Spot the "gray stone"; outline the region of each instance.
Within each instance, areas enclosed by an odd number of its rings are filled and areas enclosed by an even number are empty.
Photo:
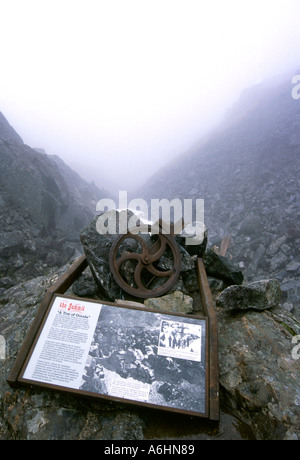
[[[261,218],[253,213],[251,213],[243,220],[239,227],[239,230],[241,234],[250,235],[256,234],[262,231],[262,223]]]
[[[271,271],[274,272],[287,266],[288,260],[287,256],[280,251],[277,254],[272,257],[270,264]]]
[[[81,232],[80,237],[89,266],[102,296],[106,299],[113,301],[117,298],[122,298],[122,291],[115,281],[109,267],[109,255],[112,244],[118,237],[119,227],[116,228],[116,234],[107,233],[101,235],[97,230],[97,221],[99,216],[97,215]],[[119,214],[117,211],[117,226],[119,221]],[[129,214],[130,217],[133,214]]]
[[[97,295],[98,289],[96,284],[94,278],[91,273],[86,272],[79,276],[72,286],[72,291],[76,296],[83,297],[93,297]]]
[[[286,266],[287,273],[288,272],[295,272],[299,270],[300,266],[300,262],[292,262]]]
[[[281,246],[282,245],[286,242],[287,238],[287,236],[285,235],[283,235],[281,236],[271,243],[267,251],[267,254],[272,257],[277,253]]]
[[[282,440],[300,440],[300,360],[293,359],[292,351],[295,346],[292,342],[293,337],[300,334],[300,325],[293,315],[282,309],[276,308],[269,311],[257,312],[250,310],[241,315],[228,314],[225,310],[218,309],[219,331],[219,347],[220,381],[222,398],[227,407],[243,421],[251,426],[257,439]]]
[[[155,298],[145,299],[144,305],[149,308],[159,311],[165,311],[175,313],[181,313],[188,314],[192,313],[193,309],[193,300],[191,296],[186,295],[179,291],[176,291],[172,293],[161,297]]]
[[[23,235],[21,231],[11,231],[9,232],[1,232],[0,235],[0,257],[11,257],[18,253],[18,252],[22,246],[23,239]]]
[[[227,287],[225,282],[223,280],[211,277],[208,277],[209,287],[210,285],[210,290],[213,292],[219,292],[223,291]]]
[[[194,244],[188,244],[189,239],[185,237],[178,237],[176,238],[178,242],[191,256],[195,256],[202,257],[207,247],[208,239],[208,232],[205,228],[202,241],[198,244],[192,245]],[[194,228],[198,224],[195,222],[193,222],[192,225]],[[194,239],[196,235],[196,231],[195,234],[191,236],[193,237]]]
[[[296,278],[288,278],[290,279],[285,279],[281,284],[281,288],[283,295],[284,299],[295,304],[296,305],[297,303],[300,307],[300,279]]]
[[[208,275],[217,278],[224,280],[228,285],[237,284],[237,285],[242,284],[244,278],[242,273],[239,268],[238,268],[225,257],[216,254],[213,250],[209,249],[204,253],[203,259],[206,271]]]
[[[217,299],[217,304],[218,306],[228,310],[246,310],[250,309],[261,310],[269,309],[279,305],[281,297],[281,291],[279,282],[276,280],[270,279],[272,280],[263,280],[240,286],[236,285],[230,286],[220,293]]]
[[[14,284],[13,280],[11,278],[7,277],[4,277],[0,279],[0,288],[7,288],[5,289],[12,287]]]
[[[293,308],[294,310],[294,305],[291,303],[285,302],[282,306],[282,308],[288,311],[288,312],[292,312]]]
[[[0,139],[13,143],[18,144],[23,144],[23,140],[21,138],[8,122],[2,113],[1,111],[0,113]]]

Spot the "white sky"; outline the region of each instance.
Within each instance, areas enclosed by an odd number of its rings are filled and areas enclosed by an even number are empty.
[[[241,91],[269,75],[285,72],[291,65],[300,68],[300,0],[294,0],[29,0],[0,0],[0,109],[28,146],[45,148],[48,154],[56,154],[88,180],[93,180],[101,187],[103,174],[117,183],[117,189],[129,190],[136,187],[169,159],[186,150],[199,139],[204,131],[217,122],[224,112],[238,97]]]

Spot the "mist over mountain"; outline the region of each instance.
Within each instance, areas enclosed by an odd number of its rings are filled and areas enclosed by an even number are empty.
[[[285,80],[274,79],[245,90],[241,95],[239,101],[228,112],[222,124],[213,132],[188,151],[169,164],[151,178],[145,185],[137,191],[136,195],[149,201],[154,198],[181,199],[204,199],[205,213],[205,223],[208,229],[209,244],[219,246],[223,235],[231,235],[229,255],[240,267],[249,281],[271,276],[276,277],[281,283],[283,298],[289,308],[299,309],[300,283],[299,279],[300,261],[299,247],[300,243],[300,198],[299,193],[300,171],[300,100],[293,99],[292,94],[293,85],[290,78]]]
[[[161,435],[173,433],[174,439],[254,439],[299,439],[299,366],[296,358],[291,359],[292,337],[299,336],[300,242],[299,156],[300,150],[300,101],[292,98],[290,81],[278,81],[258,85],[243,92],[238,103],[230,110],[220,126],[156,174],[132,196],[145,198],[149,203],[154,198],[204,199],[209,252],[216,257],[223,236],[230,235],[231,239],[226,261],[244,275],[244,284],[226,287],[227,283],[211,275],[208,282],[220,281],[214,293],[219,329],[219,370],[221,413],[221,426],[207,433],[202,419],[200,428],[193,417],[192,427],[182,428],[182,419],[169,418],[167,424],[159,413],[152,421],[156,433],[161,430]],[[95,404],[91,401],[84,404],[70,395],[38,390],[38,397],[34,388],[28,388],[24,404],[24,390],[9,388],[5,380],[46,291],[82,250],[79,235],[85,225],[93,226],[97,200],[109,197],[108,193],[85,181],[56,155],[47,155],[42,148],[31,149],[24,142],[0,112],[0,285],[1,307],[0,337],[4,338],[7,349],[1,373],[0,439],[115,439],[116,435],[121,439],[145,439],[144,427],[149,424],[150,412],[112,405]],[[237,306],[236,297],[232,297],[233,309],[230,313],[217,300],[233,294],[235,288],[250,292],[248,281],[259,280],[255,293],[264,285],[281,285],[282,295],[276,287],[276,305],[266,305],[254,295],[253,305],[246,297],[244,310],[234,311]],[[72,288],[75,295],[94,296],[95,281],[87,271],[78,281],[83,291]],[[191,267],[186,273],[184,287],[192,290],[194,259],[189,256]],[[171,386],[158,378],[157,383],[168,398],[177,398],[179,393],[170,391]],[[186,383],[186,378],[174,365],[174,381]],[[269,301],[272,294],[266,290],[264,300]],[[109,273],[102,271],[102,280],[109,279]],[[176,290],[170,302],[174,307]],[[122,348],[120,363],[125,359]],[[131,330],[125,323],[124,331]],[[143,363],[151,363],[146,357]],[[69,422],[72,413],[72,428]]]
[[[10,125],[1,112],[0,114],[0,185],[0,216],[1,220],[0,239],[0,288],[6,288],[19,281],[37,276],[45,272],[49,267],[60,266],[82,251],[79,236],[81,230],[88,221],[94,216],[97,200],[108,194],[99,190],[95,185],[89,184],[70,168],[57,156],[49,156],[24,144],[21,138]]]

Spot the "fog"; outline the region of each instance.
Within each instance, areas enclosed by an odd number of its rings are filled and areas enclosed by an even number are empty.
[[[290,72],[299,67],[300,19],[300,0],[205,0],[108,0],[1,0],[0,32],[1,54],[0,89],[0,110],[28,145],[44,149],[49,154],[57,154],[84,178],[112,191],[135,189],[167,162],[187,150],[209,130],[218,124],[226,112],[239,97],[241,91],[273,75]]]

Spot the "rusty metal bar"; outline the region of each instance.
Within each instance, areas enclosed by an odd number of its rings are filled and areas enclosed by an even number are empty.
[[[220,253],[220,255],[225,257],[227,250],[228,249],[231,237],[231,235],[226,235],[222,240],[220,247],[219,255]]]
[[[84,271],[88,264],[85,255],[83,255],[77,259],[65,273],[65,274],[60,277],[53,285],[49,290],[56,293],[61,294],[65,293],[67,289],[71,286],[80,274]]]
[[[209,352],[209,418],[215,421],[219,421],[220,417],[219,402],[219,381],[218,358],[218,329],[217,318],[208,281],[206,272],[202,258],[197,258],[197,275],[204,313],[208,318],[209,332],[208,330]]]
[[[7,379],[7,382],[13,387],[17,386],[17,381],[23,365],[38,331],[53,295],[56,293],[63,294],[68,289],[87,266],[87,261],[85,255],[83,255],[76,261],[75,261],[62,277],[61,277],[47,290],[27,335],[22,345]]]

